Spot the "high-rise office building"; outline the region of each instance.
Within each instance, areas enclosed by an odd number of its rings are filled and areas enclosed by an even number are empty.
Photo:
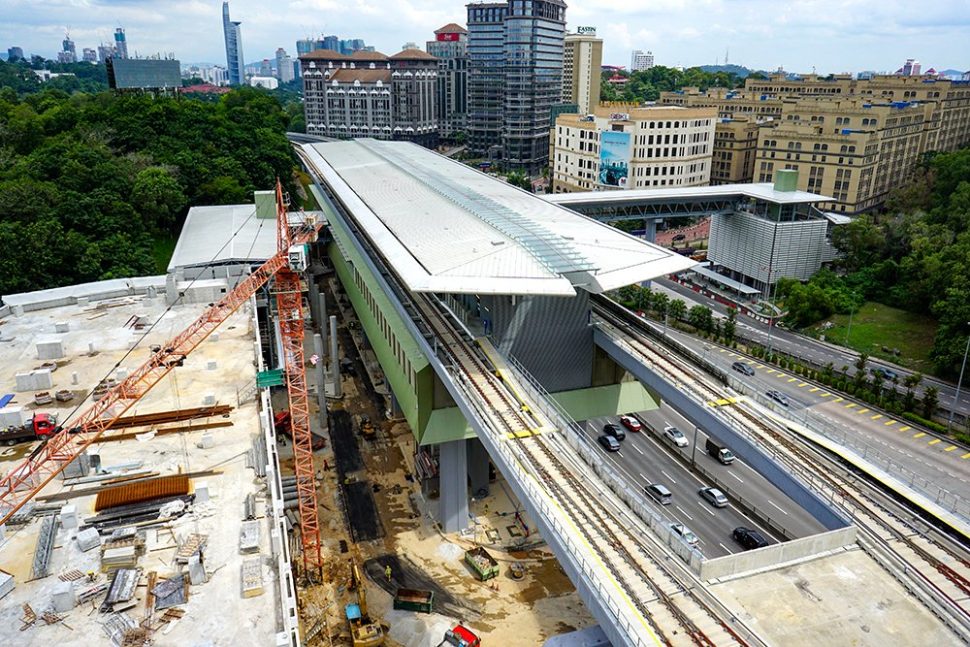
[[[438,142],[438,128],[435,105],[435,92],[439,61],[429,54],[418,50],[405,50],[390,57],[378,52],[357,51],[348,56],[331,50],[317,50],[300,57],[307,133],[343,139],[363,137],[412,141],[432,148]]]
[[[269,58],[263,58],[260,64],[259,71],[260,76],[268,77],[273,76],[273,65]]]
[[[82,53],[82,61],[90,63],[97,63],[98,59],[96,50],[92,48],[83,48]]]
[[[453,138],[459,132],[465,132],[467,113],[467,67],[468,63],[467,42],[467,30],[457,24],[451,23],[434,31],[435,39],[426,43],[426,51],[438,59],[437,102],[439,130],[442,137]]]
[[[903,76],[919,76],[921,73],[921,65],[918,60],[912,59],[907,59],[902,67],[897,70],[895,74]]]
[[[58,62],[63,63],[72,63],[77,62],[76,49],[75,43],[70,38],[69,34],[65,34],[65,38],[62,42],[62,51],[58,53]]]
[[[562,82],[562,102],[566,104],[577,104],[580,114],[590,114],[599,104],[603,40],[595,37],[595,31],[587,27],[582,34],[569,34],[565,37],[564,46]]]
[[[324,49],[336,51],[339,51],[340,44],[340,40],[338,36],[334,35],[327,35],[322,38],[321,45],[318,49]]]
[[[294,70],[293,59],[287,55],[286,50],[279,47],[276,51],[276,69],[277,77],[281,83],[287,83],[294,80]]]
[[[550,113],[552,106],[560,102],[562,91],[562,70],[566,4],[561,0],[510,0],[468,5],[469,101],[469,141],[473,151],[502,159],[509,166],[535,174],[548,163]]]
[[[641,50],[632,51],[630,71],[633,72],[640,71],[652,68],[654,65],[654,56],[651,51],[645,52]]]
[[[120,27],[115,29],[114,38],[115,43],[114,48],[115,52],[114,57],[125,59],[129,58],[125,32],[123,28]]]
[[[100,63],[105,63],[110,58],[114,56],[115,50],[112,45],[106,45],[102,43],[97,49],[98,55],[98,59]]]
[[[244,62],[240,21],[231,21],[230,17],[228,0],[223,3],[223,22],[229,80],[229,85],[241,85],[245,80]]]
[[[22,48],[14,46],[7,49],[8,56],[7,61],[10,62],[15,62],[24,59],[24,53]]]

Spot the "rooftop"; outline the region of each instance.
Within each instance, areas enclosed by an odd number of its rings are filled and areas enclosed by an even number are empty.
[[[561,207],[465,165],[410,143],[359,140],[302,146],[334,192],[412,291],[445,293],[575,295],[577,288],[597,293],[687,269],[695,264],[689,259]]]
[[[455,23],[450,23],[434,31],[435,34],[450,33],[468,33],[467,29]]]
[[[256,204],[230,205],[192,207],[187,216],[167,270],[171,273],[175,268],[194,267],[221,263],[263,261],[275,254],[277,245],[275,220],[256,218]]]
[[[776,191],[772,183],[752,183],[750,184],[728,184],[716,186],[689,187],[566,193],[543,196],[545,200],[555,204],[567,207],[574,205],[603,204],[614,202],[678,200],[692,199],[746,197],[777,204],[794,204],[813,203],[835,201],[832,197],[801,191]]]
[[[436,57],[419,49],[409,48],[389,57],[391,60],[437,60]]]

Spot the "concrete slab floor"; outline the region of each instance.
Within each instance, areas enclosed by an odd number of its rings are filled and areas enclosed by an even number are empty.
[[[959,639],[863,551],[853,550],[806,562],[794,566],[713,585],[711,589],[728,607],[737,610],[739,617],[772,644],[788,647],[814,647],[819,645],[846,646],[945,645],[958,644]]]
[[[213,469],[221,473],[206,478],[210,499],[158,532],[157,550],[148,551],[138,562],[145,572],[156,571],[162,576],[174,574],[174,538],[197,532],[209,535],[205,559],[210,581],[191,587],[185,615],[167,634],[157,633],[155,644],[274,645],[278,619],[275,576],[268,564],[270,552],[268,527],[261,528],[260,552],[264,557],[264,594],[250,598],[242,598],[238,540],[246,494],[258,491],[257,512],[265,505],[262,492],[245,460],[253,435],[259,430],[255,402],[238,405],[237,394],[254,381],[253,335],[248,314],[243,310],[232,316],[218,331],[218,340],[210,338],[171,375],[142,398],[130,414],[201,406],[206,395],[213,395],[217,403],[236,407],[229,417],[234,426],[211,430],[216,440],[211,449],[198,448],[203,431],[97,444],[104,466],[142,460],[145,469],[168,473]],[[166,310],[162,299],[128,299],[116,307],[101,310],[71,306],[41,311],[4,319],[2,334],[15,340],[0,344],[0,393],[13,393],[14,373],[33,368],[37,361],[33,341],[53,329],[54,321],[69,321],[70,331],[64,335],[66,355],[54,376],[54,389],[89,390],[118,363],[133,370],[149,353],[149,345],[166,341],[202,313],[203,306],[179,306],[163,315],[159,324],[127,359],[122,359],[131,342],[142,335],[123,326],[133,314],[145,315],[153,322]],[[38,614],[51,607],[51,590],[59,583],[58,574],[71,569],[98,571],[98,549],[82,553],[73,539],[78,530],[59,529],[47,579],[27,582],[40,522],[35,520],[20,529],[8,528],[6,541],[0,548],[0,567],[15,574],[17,586],[0,604],[0,644],[33,646],[109,644],[100,623],[105,619],[87,603],[67,613],[64,622],[47,627],[42,621],[20,633],[21,604],[28,602]],[[5,472],[36,443],[8,447],[0,459],[0,472]],[[93,514],[93,495],[72,499],[82,519]],[[135,598],[139,605],[129,612],[137,622],[144,616],[146,587],[138,587]],[[52,494],[65,489],[57,478],[42,494]],[[46,406],[40,409],[67,415],[72,407]],[[27,403],[33,394],[18,392],[15,403]],[[88,356],[88,343],[95,343],[96,355]],[[72,385],[72,372],[78,372],[78,385]]]

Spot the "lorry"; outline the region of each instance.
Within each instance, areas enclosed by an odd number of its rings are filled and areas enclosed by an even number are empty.
[[[706,442],[706,449],[707,453],[716,459],[721,463],[725,465],[729,465],[734,462],[735,456],[731,450],[716,440],[708,438]]]
[[[9,446],[22,442],[26,442],[46,438],[55,433],[57,429],[56,417],[46,413],[37,413],[28,420],[23,425],[7,427],[6,429],[0,429],[0,443]]]
[[[480,647],[481,643],[479,637],[470,630],[464,626],[459,624],[452,629],[445,632],[444,640],[436,647],[442,647],[446,645],[457,647]]]
[[[398,588],[393,600],[393,608],[397,610],[403,610],[427,613],[431,613],[433,609],[433,601],[434,595],[433,591],[416,589],[402,588]]]
[[[499,564],[483,547],[476,547],[465,552],[465,561],[475,573],[481,581],[485,581],[499,575]]]

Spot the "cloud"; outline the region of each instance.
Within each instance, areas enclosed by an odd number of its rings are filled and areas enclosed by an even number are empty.
[[[604,42],[604,62],[628,66],[631,49],[653,50],[659,64],[699,65],[721,60],[729,47],[731,61],[757,68],[774,68],[780,64],[791,70],[835,71],[897,68],[905,57],[918,57],[926,66],[970,68],[970,46],[965,31],[970,22],[965,0],[937,0],[921,3],[899,0],[606,0],[568,0],[567,19],[571,29],[578,25],[596,26]],[[3,17],[0,21],[0,47],[19,45],[29,52],[54,58],[67,29],[80,48],[109,42],[116,26],[126,28],[130,51],[145,55],[171,51],[184,62],[224,61],[220,0],[1,0]],[[247,63],[273,56],[277,46],[295,54],[295,40],[310,35],[335,34],[343,38],[360,38],[389,54],[409,40],[423,45],[435,29],[449,22],[466,23],[466,0],[230,0],[232,19],[241,21]]]

